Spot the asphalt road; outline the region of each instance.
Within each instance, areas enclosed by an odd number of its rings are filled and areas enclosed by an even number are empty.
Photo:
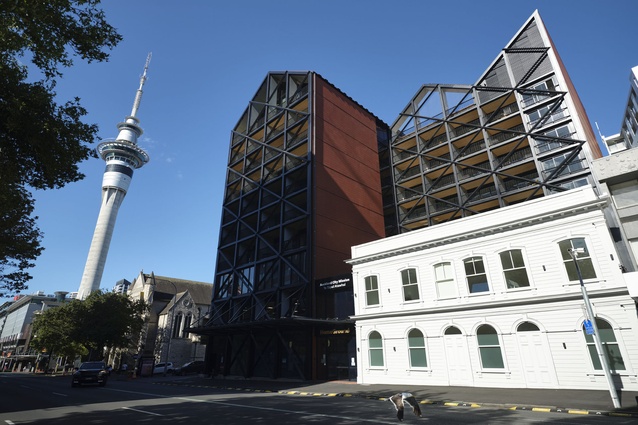
[[[102,424],[113,425],[140,424],[225,424],[278,425],[306,423],[319,425],[398,424],[392,404],[386,401],[352,397],[326,397],[204,388],[193,385],[162,385],[163,381],[150,379],[124,380],[111,379],[105,387],[89,386],[71,389],[70,378],[3,373],[0,377],[0,424],[45,424],[49,425]],[[604,416],[578,416],[547,412],[517,411],[490,408],[452,407],[424,405],[422,419],[407,411],[403,423],[461,424],[636,424],[636,419]]]

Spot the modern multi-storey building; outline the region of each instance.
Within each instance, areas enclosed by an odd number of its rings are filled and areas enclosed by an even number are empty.
[[[271,72],[266,77],[232,132],[212,303],[209,322],[197,332],[209,335],[208,360],[218,373],[226,375],[322,379],[347,373],[354,353],[353,328],[348,318],[353,312],[350,267],[343,261],[350,257],[350,246],[385,237],[378,145],[388,144],[388,126],[315,72]]]
[[[535,12],[502,51],[474,85],[423,85],[392,125],[391,155],[394,183],[395,206],[400,233],[499,208],[587,184],[595,185],[590,173],[589,164],[593,159],[601,157],[601,152],[583,107],[539,14]]]
[[[638,66],[631,68],[630,78],[630,86],[629,95],[621,128],[621,132],[612,136],[606,137],[602,137],[610,154],[624,150],[638,147]]]
[[[513,205],[582,186],[598,187],[590,172],[590,161],[603,156],[584,110],[539,14],[535,11],[474,85],[423,85],[390,127],[314,72],[270,72],[232,132],[210,320],[196,332],[210,336],[206,360],[222,375],[310,378],[315,379],[339,377],[358,365],[350,316],[355,312],[348,247]]]
[[[48,308],[56,307],[67,301],[67,291],[57,291],[53,294],[45,294],[42,290],[30,295],[18,295],[12,301],[4,303],[0,308],[0,371],[34,371],[38,367],[46,368],[49,359],[48,354],[44,355],[31,347],[32,333],[32,324],[35,316]]]

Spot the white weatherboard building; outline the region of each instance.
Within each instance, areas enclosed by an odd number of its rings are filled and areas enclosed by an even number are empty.
[[[599,198],[589,185],[580,188],[427,228],[353,247],[350,263],[353,267],[357,345],[357,381],[362,384],[406,384],[485,387],[609,389],[592,336],[584,328],[586,312],[576,267],[567,249],[584,248],[578,263],[618,388],[638,391],[638,323],[635,300],[629,292],[628,285],[636,285],[636,273],[623,273],[602,210],[609,200]]]

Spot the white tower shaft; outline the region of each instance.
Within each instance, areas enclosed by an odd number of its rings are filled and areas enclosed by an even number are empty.
[[[119,208],[127,192],[113,188],[105,188],[102,193],[102,201],[95,229],[77,298],[84,299],[93,291],[98,289],[103,273],[110,244],[112,237]],[[95,287],[94,282],[97,282],[97,288]]]
[[[140,104],[142,92],[151,55],[149,54],[135,99],[131,115],[126,117],[125,121],[118,124],[119,134],[115,140],[105,140],[98,145],[97,152],[106,162],[102,185],[102,202],[78,293],[77,298],[83,300],[92,292],[99,289],[112,237],[119,208],[129,188],[133,174],[134,169],[141,167],[149,161],[149,157],[147,153],[137,146],[137,138],[143,133],[136,115]]]

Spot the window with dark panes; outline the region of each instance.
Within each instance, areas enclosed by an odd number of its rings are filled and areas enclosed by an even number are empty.
[[[525,287],[529,287],[530,285],[523,257],[522,250],[517,249],[506,251],[499,254],[507,287],[509,289]]]
[[[489,285],[485,268],[484,262],[482,257],[472,257],[464,260],[464,265],[468,287],[470,294],[490,291]]]

